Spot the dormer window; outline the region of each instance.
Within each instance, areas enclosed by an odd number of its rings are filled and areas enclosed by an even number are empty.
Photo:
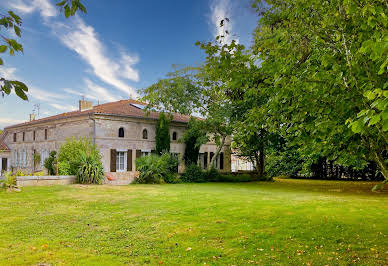
[[[143,139],[148,139],[148,133],[147,129],[143,129],[142,136]]]
[[[177,140],[177,132],[174,131],[172,135],[172,140],[175,141]]]
[[[119,138],[124,138],[124,128],[120,127],[122,128],[119,128],[118,135]]]

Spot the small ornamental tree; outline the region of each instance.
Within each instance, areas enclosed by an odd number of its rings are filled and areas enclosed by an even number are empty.
[[[169,152],[170,150],[170,141],[169,124],[170,120],[164,113],[160,113],[158,123],[157,121],[156,130],[156,135],[155,139],[156,145],[156,152],[159,156],[160,155],[165,152]]]
[[[44,166],[47,170],[49,175],[53,175],[57,174],[56,171],[57,153],[56,151],[51,151],[48,158],[44,161]]]

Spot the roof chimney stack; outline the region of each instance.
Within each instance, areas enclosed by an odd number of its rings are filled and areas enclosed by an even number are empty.
[[[84,111],[93,109],[93,103],[91,101],[87,101],[83,99],[79,101],[79,111]]]
[[[29,117],[30,122],[35,120],[36,116],[35,114],[30,114]]]

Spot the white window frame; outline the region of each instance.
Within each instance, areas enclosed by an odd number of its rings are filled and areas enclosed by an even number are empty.
[[[116,150],[116,172],[126,172],[127,170],[127,155],[128,151],[126,150],[125,150],[120,149]],[[120,163],[120,159],[122,159],[124,160],[122,164]],[[123,165],[123,169],[121,169],[120,165]]]

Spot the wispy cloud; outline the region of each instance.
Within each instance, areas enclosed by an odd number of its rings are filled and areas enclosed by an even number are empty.
[[[131,80],[136,82],[139,81],[139,72],[133,67],[139,60],[137,56],[132,56],[126,53],[122,53],[119,59],[115,60],[109,57],[106,53],[106,49],[98,37],[98,36],[93,27],[86,25],[81,18],[75,18],[76,22],[73,23],[72,27],[64,27],[61,24],[57,24],[55,30],[56,34],[66,47],[74,51],[91,67],[94,74],[104,82],[122,91],[128,95],[132,96],[136,96],[136,90],[127,84],[123,79]],[[58,29],[57,26],[62,26]]]
[[[137,96],[136,89],[128,85],[126,81],[132,81],[137,82],[140,80],[138,70],[133,67],[138,63],[139,59],[138,55],[133,55],[123,50],[117,55],[113,56],[106,51],[108,51],[95,30],[92,26],[88,25],[78,16],[73,17],[64,23],[57,16],[59,13],[57,7],[54,6],[51,0],[11,0],[9,5],[20,12],[25,13],[39,12],[44,19],[46,24],[66,47],[75,52],[89,65],[93,74],[105,83],[110,85],[119,90],[132,97]]]
[[[80,91],[68,88],[63,89],[66,93],[77,96],[85,97],[86,99],[95,100],[101,102],[108,102],[117,101],[121,99],[122,99],[122,97],[111,94],[109,90],[100,86],[97,84],[86,78],[84,80],[85,85],[84,89]]]
[[[47,18],[57,16],[58,12],[57,8],[53,5],[52,4],[50,0],[31,0],[27,1],[23,0],[11,0],[13,1],[9,1],[9,6],[10,4],[11,8],[15,9],[19,12],[24,13],[22,14],[30,13],[38,11],[43,18]]]
[[[231,34],[233,29],[233,20],[231,19],[232,13],[232,4],[230,0],[211,0],[210,8],[211,12],[210,20],[213,34],[214,38],[218,36],[223,36],[223,42],[228,44],[232,42],[233,38]],[[224,21],[224,26],[220,28],[220,24],[223,19]],[[224,20],[228,17],[229,21]],[[238,42],[238,39],[234,39]]]
[[[66,105],[53,103],[49,103],[49,105],[57,109],[57,110],[64,111],[68,112],[71,111],[77,110],[77,107],[73,105]]]

